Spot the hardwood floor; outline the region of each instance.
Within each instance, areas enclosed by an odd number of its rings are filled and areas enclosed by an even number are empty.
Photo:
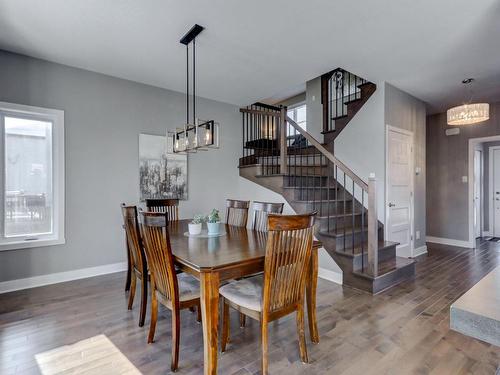
[[[318,284],[318,322],[321,340],[317,346],[307,341],[310,364],[305,365],[300,362],[296,332],[295,317],[291,315],[269,325],[269,370],[274,374],[494,374],[500,366],[500,349],[449,330],[449,307],[451,303],[500,263],[500,244],[484,241],[475,251],[434,245],[430,246],[429,255],[418,260],[416,278],[375,296],[322,280]],[[137,327],[139,305],[135,303],[133,311],[127,311],[127,297],[123,290],[125,272],[0,295],[0,374],[83,373],[107,374],[128,373],[158,374],[169,372],[171,337],[170,311],[161,308],[155,343],[147,345],[147,338],[150,309],[144,328]],[[260,372],[260,332],[256,321],[248,321],[246,328],[240,330],[238,314],[231,312],[231,341],[219,361],[219,374],[251,374]],[[202,330],[194,314],[186,310],[181,313],[181,344],[178,374],[201,374],[203,369]]]

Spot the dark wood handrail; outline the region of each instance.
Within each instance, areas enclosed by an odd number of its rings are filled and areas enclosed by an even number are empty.
[[[279,118],[281,116],[280,112],[272,111],[256,110],[254,109],[240,108],[240,112],[245,113],[253,114],[257,115],[270,116],[277,117]]]

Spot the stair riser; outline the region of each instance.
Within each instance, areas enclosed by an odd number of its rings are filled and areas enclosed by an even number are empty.
[[[330,187],[335,187],[334,180],[332,177],[328,178],[327,176],[286,176],[284,180],[285,186],[290,187],[326,187],[328,182]]]
[[[310,202],[303,202],[299,201],[293,202],[294,208],[300,212],[305,212],[318,211],[318,216],[327,216],[343,214],[348,214],[352,213],[353,202],[349,200],[345,200],[345,210],[344,207],[344,201],[330,202],[326,201],[322,201],[318,201]],[[358,204],[356,204],[356,213],[361,211]],[[367,215],[365,211],[365,222],[367,222]]]
[[[387,260],[393,259],[396,255],[396,246],[390,246],[390,247],[379,249],[378,254],[378,262],[379,264]],[[353,270],[361,270],[364,264],[365,268],[368,263],[367,248],[365,246],[363,260],[361,255],[355,256],[353,259]]]
[[[347,229],[353,227],[353,216],[345,216],[334,218],[320,218],[317,222],[321,231],[335,231],[335,229],[338,231],[343,229],[344,227]],[[361,227],[362,221],[361,215],[354,215],[354,227],[357,228]],[[364,224],[367,225],[366,219],[366,215]]]
[[[344,195],[344,191],[341,189],[333,189],[335,188],[327,189],[304,189],[296,188],[294,191],[294,199],[297,200],[339,200],[343,199]],[[346,194],[346,199],[350,199],[349,194]]]

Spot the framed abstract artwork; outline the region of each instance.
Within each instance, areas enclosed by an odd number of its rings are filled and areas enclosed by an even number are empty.
[[[140,197],[141,201],[153,198],[171,198],[183,200],[187,200],[187,155],[177,154],[167,152],[167,137],[163,136],[144,134],[139,134],[139,177]]]

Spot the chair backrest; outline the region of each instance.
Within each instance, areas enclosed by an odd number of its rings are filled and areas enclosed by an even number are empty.
[[[128,248],[131,254],[131,259],[133,267],[137,268],[140,272],[147,272],[147,264],[142,239],[140,232],[137,213],[137,207],[133,205],[127,205],[122,203],[121,207]]]
[[[268,214],[268,236],[266,250],[264,272],[263,305],[263,312],[267,314],[286,309],[303,302],[306,277],[312,250],[313,240],[313,229],[316,212],[300,215],[288,215]]]
[[[179,210],[178,212],[179,200],[177,199],[146,199],[146,205],[147,211],[152,212],[157,212],[166,213],[169,222],[178,221],[179,219]]]
[[[268,215],[269,213],[273,213],[282,214],[283,210],[284,203],[273,203],[253,201],[253,208],[254,214],[253,218],[252,229],[260,231],[267,231],[267,227]]]
[[[248,218],[248,212],[250,201],[246,201],[227,199],[226,202],[226,224],[236,226],[242,227],[246,227]]]
[[[171,301],[173,305],[179,304],[179,296],[177,278],[175,271],[174,263],[168,230],[167,229],[167,218],[165,213],[157,212],[141,212],[141,229],[144,243],[144,247],[148,260],[151,274],[155,289],[159,291],[165,299]]]

